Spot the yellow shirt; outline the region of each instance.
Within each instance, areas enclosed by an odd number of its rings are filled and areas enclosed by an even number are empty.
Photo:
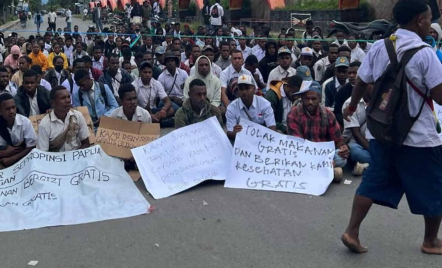
[[[55,52],[53,52],[49,54],[48,59],[49,68],[54,68],[53,61],[54,57],[58,55],[55,55]],[[68,68],[68,61],[66,55],[64,53],[60,52],[58,56],[61,56],[64,60],[64,64],[63,68],[66,69]]]
[[[32,60],[32,66],[37,65],[41,66],[43,72],[44,72],[49,68],[48,61],[47,57],[42,53],[40,51],[37,55],[32,52],[29,56]]]

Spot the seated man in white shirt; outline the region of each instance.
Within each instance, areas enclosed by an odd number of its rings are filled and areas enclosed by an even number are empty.
[[[29,153],[37,145],[37,137],[31,122],[29,119],[17,113],[14,99],[10,94],[6,93],[0,95],[0,170],[6,167],[13,165]]]
[[[139,70],[140,77],[132,83],[136,90],[138,99],[138,105],[147,110],[151,115],[153,123],[161,123],[163,120],[168,119],[173,117],[175,113],[174,108],[172,108],[172,103],[166,93],[162,84],[153,78],[153,66],[149,62],[145,61],[146,62],[141,63]],[[157,97],[160,101],[157,105],[156,101]]]
[[[50,94],[53,110],[43,118],[39,125],[38,132],[38,149],[43,151],[58,152],[70,151],[87,148],[90,146],[89,137],[89,130],[82,113],[71,109],[71,99],[70,94],[66,88],[62,86],[57,86],[52,89]]]
[[[273,109],[269,101],[262,97],[255,95],[255,87],[252,76],[247,75],[243,75],[238,78],[238,92],[239,98],[230,103],[227,109],[226,116],[227,136],[232,140],[236,139],[236,134],[242,130],[242,126],[239,124],[241,118],[243,118],[261,125],[264,125],[273,130],[276,131],[276,123]]]
[[[366,56],[364,50],[359,47],[357,42],[355,40],[359,39],[358,38],[358,36],[354,34],[350,34],[348,38],[348,46],[350,47],[351,51],[351,62],[359,61],[361,64],[365,57]]]
[[[286,78],[288,78],[295,75],[296,74],[296,70],[292,67],[291,68],[292,62],[291,51],[285,47],[283,47],[278,50],[278,63],[279,65],[270,72],[267,82],[267,90],[271,89],[270,88],[270,83],[273,81],[281,81]]]
[[[122,105],[113,111],[110,116],[111,118],[115,118],[133,122],[152,123],[152,118],[148,111],[138,106],[138,99],[135,87],[131,84],[122,84],[118,90],[119,98],[121,101]]]

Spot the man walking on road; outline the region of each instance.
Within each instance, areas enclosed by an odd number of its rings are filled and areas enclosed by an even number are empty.
[[[71,32],[72,15],[72,13],[70,9],[68,7],[67,10],[65,14],[66,16],[67,27],[69,32]]]
[[[55,12],[54,11],[53,9],[48,15],[48,18],[49,26],[54,33],[56,30],[56,20],[57,16]]]
[[[40,34],[40,27],[41,23],[43,23],[44,22],[43,17],[44,16],[40,13],[41,12],[37,10],[34,15],[34,23],[36,24],[37,30],[37,34]]]
[[[366,216],[373,203],[396,209],[405,192],[410,209],[413,214],[424,215],[425,231],[421,252],[428,254],[437,254],[442,255],[442,242],[438,237],[442,216],[442,143],[437,130],[437,122],[433,115],[433,100],[440,105],[442,104],[442,67],[436,55],[430,46],[422,41],[429,33],[432,16],[431,11],[425,0],[399,0],[393,9],[393,15],[400,27],[390,39],[395,46],[399,61],[412,49],[420,48],[403,69],[407,80],[402,87],[406,87],[408,106],[410,116],[418,116],[408,133],[402,145],[395,147],[380,142],[372,137],[369,145],[370,155],[372,160],[355,195],[350,223],[342,237],[342,241],[346,247],[357,253],[364,253],[368,250],[360,244],[359,237],[360,225]],[[386,41],[382,40],[375,43],[370,50],[358,72],[359,77],[354,87],[351,102],[344,112],[344,118],[348,121],[348,117],[354,113],[360,100],[367,90],[370,84],[380,79],[389,64],[389,57],[386,46]],[[384,97],[379,110],[388,103],[389,97]],[[378,129],[369,126],[369,130],[375,133]]]

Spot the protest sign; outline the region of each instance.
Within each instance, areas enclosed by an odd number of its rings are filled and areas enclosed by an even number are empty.
[[[434,103],[434,107],[437,118],[438,119],[441,126],[442,126],[442,106],[441,106],[435,102]],[[440,138],[442,138],[442,132],[440,133],[439,134]]]
[[[89,130],[89,140],[91,144],[95,144],[95,137],[94,126],[87,107],[83,106],[82,107],[78,107],[72,108],[71,109],[81,112],[84,118]],[[47,115],[45,114],[39,114],[41,115],[31,116],[29,117],[35,130],[36,134],[38,134],[38,126],[43,118]]]
[[[333,178],[333,159],[335,151],[334,142],[326,142],[316,143],[294,137],[283,135],[245,119],[241,119],[242,131],[237,134],[231,160],[228,177],[224,187],[245,189],[264,190],[299,193],[315,195],[322,195],[326,190]]]
[[[51,153],[34,149],[25,157],[13,166],[0,171],[0,231],[8,231],[37,228],[51,226],[78,224],[133,216],[147,213],[150,206],[134,184],[132,180],[124,169],[123,161],[106,155],[99,145],[85,149],[60,153]]]
[[[225,180],[227,174],[230,156],[232,151],[232,147],[227,137],[216,118],[213,117],[202,122],[185,127],[174,131],[165,136],[139,148],[131,149],[146,187],[155,199],[164,198],[183,191],[192,187],[206,180]]]
[[[109,155],[122,158],[131,158],[132,156],[130,149],[148,144],[150,142],[158,138],[160,134],[160,124],[152,124],[130,121],[102,116],[100,119],[100,124],[96,136],[96,143],[101,145],[104,151]]]

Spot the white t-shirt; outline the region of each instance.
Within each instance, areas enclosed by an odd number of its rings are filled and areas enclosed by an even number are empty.
[[[416,53],[405,68],[405,73],[408,79],[424,94],[428,91],[427,95],[430,95],[430,90],[441,84],[442,84],[442,66],[432,48],[428,44],[428,48],[423,48]],[[414,147],[434,147],[442,145],[442,140],[436,130],[436,123],[431,108],[425,104],[419,117],[412,127],[403,145]],[[371,48],[358,71],[359,78],[366,83],[373,83],[380,78],[390,62],[386,48],[383,40],[375,42]],[[408,50],[426,45],[416,33],[402,29],[396,31],[396,46],[399,61],[404,54]],[[424,99],[409,86],[407,86],[408,96],[408,105],[411,116],[416,116],[424,100]]]
[[[51,12],[47,15],[49,16],[49,21],[52,23],[56,21],[57,16],[55,12]]]
[[[215,18],[211,16],[210,20],[211,24],[212,25],[221,26],[222,24],[222,18],[224,15],[224,10],[222,6],[217,3],[215,3],[210,9],[210,14],[212,14],[212,11],[215,6],[217,6],[218,10],[218,15],[220,15],[216,18]]]
[[[72,12],[69,10],[67,10],[65,14],[67,19],[66,23],[67,22],[72,22]]]

